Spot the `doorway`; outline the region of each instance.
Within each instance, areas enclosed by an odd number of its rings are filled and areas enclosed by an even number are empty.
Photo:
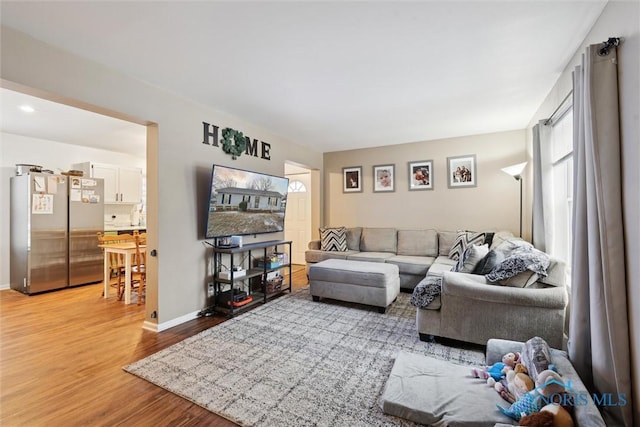
[[[156,207],[149,203],[155,199],[156,180],[155,163],[146,153],[155,152],[157,143],[157,131],[154,124],[109,110],[12,83],[3,81],[1,86],[3,122],[0,130],[3,136],[2,156],[0,160],[0,166],[7,170],[17,163],[30,163],[42,165],[56,173],[69,170],[74,165],[90,161],[107,164],[133,166],[146,172],[143,182],[148,184],[149,190],[144,208],[155,223]],[[6,238],[0,240],[0,254],[8,254],[0,258],[0,288],[9,288],[9,217],[7,213],[9,193],[1,188],[9,189],[10,174],[4,173],[1,179],[0,198],[3,202],[0,211],[0,228]],[[105,208],[105,217],[131,220],[132,205],[120,204],[111,204],[109,213]],[[147,286],[147,301],[142,310],[157,310],[156,293],[152,286]],[[24,104],[34,107],[30,117],[16,107]]]
[[[311,170],[297,165],[285,163],[285,175],[289,180],[289,185],[287,199],[287,206],[285,218],[285,240],[292,240],[292,249],[291,260],[293,264],[305,265],[305,254],[308,244],[312,237],[312,187]]]

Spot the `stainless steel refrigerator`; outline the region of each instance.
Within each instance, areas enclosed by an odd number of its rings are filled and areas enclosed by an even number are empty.
[[[87,178],[31,172],[27,174],[12,177],[10,188],[10,284],[11,288],[27,294],[33,294],[102,280],[102,271],[103,260],[102,253],[97,246],[97,232],[102,231],[104,222],[103,183],[101,179]]]

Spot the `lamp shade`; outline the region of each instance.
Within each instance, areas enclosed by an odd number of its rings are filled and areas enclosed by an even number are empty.
[[[520,179],[523,171],[527,164],[527,162],[522,162],[524,163],[520,163],[500,169],[504,172],[512,176],[516,179]]]

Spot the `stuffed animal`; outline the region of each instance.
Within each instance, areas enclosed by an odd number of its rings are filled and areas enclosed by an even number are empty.
[[[507,371],[506,378],[496,383],[494,387],[503,399],[510,403],[514,403],[526,393],[534,389],[535,386],[533,380],[524,372],[527,368],[519,368],[519,364],[515,370]]]
[[[521,358],[520,353],[511,352],[504,355],[501,362],[494,363],[494,364],[483,369],[473,368],[471,374],[477,378],[486,379],[489,386],[494,386],[495,382],[499,381],[503,378],[507,371],[511,370],[520,362]]]
[[[473,377],[484,379],[493,379],[494,381],[498,381],[502,378],[503,374],[502,372],[506,365],[502,362],[497,362],[492,365],[487,367],[484,369],[472,368],[471,373]]]
[[[516,420],[520,420],[522,416],[531,414],[540,411],[541,408],[554,399],[554,397],[559,397],[564,393],[565,389],[564,383],[561,376],[557,372],[550,370],[544,370],[538,375],[538,379],[535,383],[536,387],[532,390],[524,394],[520,399],[515,402],[507,409],[497,405],[498,409],[504,414]]]
[[[574,425],[573,420],[568,411],[558,404],[548,404],[542,408],[539,412],[523,416],[520,420],[519,425],[522,426],[545,427],[573,427]]]

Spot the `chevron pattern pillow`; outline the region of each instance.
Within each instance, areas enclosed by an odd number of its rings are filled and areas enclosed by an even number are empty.
[[[449,254],[449,258],[453,260],[458,260],[464,253],[467,247],[474,245],[480,245],[484,244],[485,240],[485,232],[477,232],[458,231],[456,239],[453,245],[450,250]]]
[[[320,228],[321,246],[321,250],[328,251],[347,251],[346,228],[344,227],[339,227],[335,228]]]

